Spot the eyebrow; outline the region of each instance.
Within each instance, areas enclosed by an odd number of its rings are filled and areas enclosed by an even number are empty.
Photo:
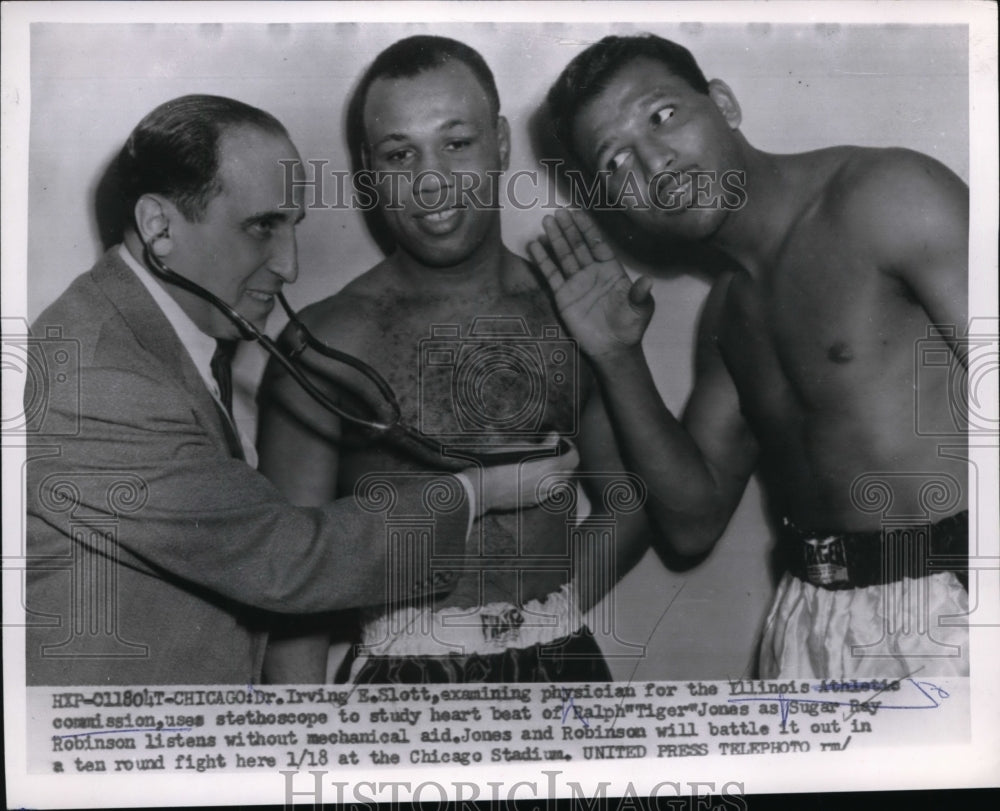
[[[475,128],[478,126],[473,122],[471,122],[461,119],[452,119],[447,121],[438,128],[441,131],[452,129],[457,127],[468,126]]]
[[[474,123],[461,119],[448,119],[438,127],[438,132],[442,132],[459,127],[468,126],[478,130],[478,126]],[[408,140],[408,136],[403,133],[389,133],[384,136],[373,144],[371,148],[377,148],[388,142],[403,142]]]
[[[380,139],[372,145],[372,148],[376,148],[388,142],[401,142],[406,140],[406,136],[400,133],[390,133]]]
[[[285,211],[277,210],[275,211],[266,211],[253,214],[243,220],[240,227],[244,227],[269,220],[285,221],[289,221],[289,213]],[[293,224],[297,225],[305,219],[307,213],[303,210],[299,210],[298,214],[294,218]]]

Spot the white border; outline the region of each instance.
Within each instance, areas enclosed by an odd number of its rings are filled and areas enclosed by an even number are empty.
[[[993,2],[850,3],[521,3],[27,3],[2,5],[2,145],[3,177],[2,304],[4,317],[24,314],[27,247],[28,136],[30,116],[28,26],[31,21],[76,22],[146,22],[211,20],[221,22],[327,22],[346,21],[539,22],[572,19],[578,22],[716,22],[967,23],[972,26],[970,66],[971,315],[997,316],[997,23]],[[980,675],[972,685],[972,742],[967,746],[906,748],[904,758],[876,758],[862,749],[829,755],[797,755],[794,761],[761,757],[674,761],[657,760],[609,762],[603,770],[584,762],[566,765],[562,780],[576,780],[591,791],[601,779],[646,790],[662,779],[738,781],[751,793],[829,790],[873,790],[995,785],[1000,774],[1000,681],[997,677],[998,628],[972,628],[973,670]],[[95,777],[24,775],[24,750],[16,744],[24,730],[23,635],[15,631],[5,635],[4,671],[8,802],[16,805],[76,807],[114,807],[127,805],[240,804],[283,801],[282,784],[275,774],[177,775]],[[441,780],[512,780],[511,767],[453,770]],[[979,492],[996,494],[996,448],[984,448],[976,454],[981,476],[994,477]],[[4,453],[4,493],[19,494],[20,465]],[[22,509],[21,504],[4,502],[4,554],[16,554],[20,540],[9,535],[11,511]],[[4,589],[4,617],[16,617],[22,612],[16,590]],[[978,505],[984,526],[998,526],[996,503]],[[413,770],[371,772],[374,779],[414,779]],[[543,765],[530,776],[544,786]],[[20,392],[8,391],[6,380],[3,394],[20,400]]]

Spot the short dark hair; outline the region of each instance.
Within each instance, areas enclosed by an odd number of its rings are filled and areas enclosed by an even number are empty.
[[[118,157],[117,167],[126,222],[131,223],[136,202],[144,194],[157,193],[169,198],[188,221],[198,221],[203,215],[208,204],[222,189],[217,176],[219,166],[219,141],[229,129],[242,126],[256,127],[266,132],[287,137],[287,130],[274,116],[260,109],[229,98],[210,95],[188,95],[163,103],[145,116],[131,133]]]
[[[416,35],[397,41],[379,54],[364,73],[352,97],[349,116],[349,141],[356,141],[359,148],[365,137],[363,115],[367,96],[373,83],[380,78],[410,78],[426,71],[442,67],[453,61],[462,63],[471,70],[486,94],[492,117],[499,116],[500,102],[494,75],[480,53],[466,44],[450,38],[430,35]]]
[[[662,37],[647,33],[641,35],[605,37],[576,56],[562,72],[548,92],[547,101],[556,137],[567,151],[579,161],[573,143],[573,120],[581,108],[604,90],[615,73],[638,58],[647,58],[662,63],[674,74],[685,81],[698,93],[709,94],[709,84],[693,56],[686,48]]]

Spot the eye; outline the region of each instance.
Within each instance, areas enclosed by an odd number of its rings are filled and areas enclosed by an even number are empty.
[[[605,168],[611,172],[615,172],[624,165],[631,153],[627,150],[619,150],[618,152],[614,153],[606,163]]]
[[[466,148],[471,145],[472,141],[471,139],[453,139],[446,144],[446,148],[452,151],[459,151]]]
[[[650,121],[654,126],[658,126],[664,123],[674,115],[675,109],[672,105],[666,105],[656,110],[650,117]]]
[[[412,150],[410,148],[394,150],[386,154],[384,158],[388,163],[404,163],[412,154]]]
[[[250,224],[247,228],[248,232],[257,237],[262,239],[271,236],[275,224],[272,220],[264,219]]]

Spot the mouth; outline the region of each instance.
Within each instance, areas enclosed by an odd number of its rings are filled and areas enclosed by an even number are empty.
[[[449,207],[430,212],[422,213],[415,216],[415,219],[422,231],[434,236],[443,236],[451,233],[460,226],[462,210],[455,207]]]
[[[655,185],[654,205],[662,211],[669,213],[678,213],[686,209],[690,203],[690,193],[693,187],[693,180],[688,172],[672,172],[664,175]]]
[[[459,211],[455,208],[449,208],[423,215],[423,219],[429,220],[433,222],[445,222],[459,215]]]
[[[278,291],[268,291],[264,290],[248,289],[246,292],[247,297],[255,301],[265,304],[273,304]]]

